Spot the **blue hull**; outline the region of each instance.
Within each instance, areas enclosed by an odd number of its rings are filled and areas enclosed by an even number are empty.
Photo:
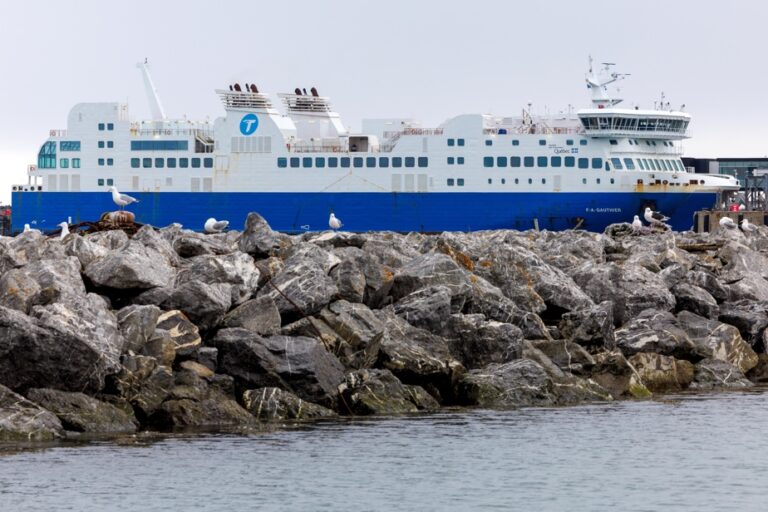
[[[201,230],[206,218],[228,219],[233,229],[241,229],[248,213],[254,211],[262,214],[274,229],[287,232],[318,231],[328,229],[327,222],[331,211],[344,221],[344,230],[355,231],[388,230],[407,232],[467,231],[493,229],[532,229],[536,218],[541,229],[557,230],[570,229],[578,224],[581,228],[599,232],[611,223],[629,222],[647,206],[663,212],[671,218],[671,224],[675,230],[691,229],[694,211],[713,207],[716,200],[716,193],[398,193],[184,193],[180,192],[130,193],[141,201],[128,208],[140,223],[162,226],[177,222],[190,229]],[[12,198],[13,211],[12,224],[14,231],[20,231],[26,222],[43,231],[58,229],[57,224],[70,218],[72,222],[97,221],[103,212],[117,210],[108,192],[14,192]]]

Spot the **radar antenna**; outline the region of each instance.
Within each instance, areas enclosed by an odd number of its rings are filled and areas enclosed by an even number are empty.
[[[142,70],[144,84],[151,112],[154,120],[167,120],[157,92],[150,75],[147,58],[146,57],[143,63],[138,63],[137,67]]]

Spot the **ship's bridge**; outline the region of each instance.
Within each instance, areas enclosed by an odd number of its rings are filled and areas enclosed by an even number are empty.
[[[627,137],[677,140],[688,138],[687,129],[691,118],[689,114],[677,111],[646,110],[632,109],[597,108],[593,109],[584,109],[577,112],[583,126],[585,135],[593,137]]]

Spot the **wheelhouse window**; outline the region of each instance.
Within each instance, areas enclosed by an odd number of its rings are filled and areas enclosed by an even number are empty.
[[[44,143],[40,150],[38,154],[38,169],[56,169],[56,142],[49,141]]]
[[[624,158],[624,163],[627,170],[634,170],[635,168],[635,166],[633,160],[630,158]]]
[[[349,157],[342,157],[340,160],[340,166],[343,168],[349,168],[350,166],[351,161]]]
[[[189,159],[187,158],[179,158],[179,167],[182,168],[187,168],[189,165]]]
[[[611,158],[611,163],[616,170],[622,170],[623,166],[620,158]]]
[[[336,157],[329,157],[328,160],[328,166],[331,168],[337,168],[338,166],[338,158]]]
[[[143,158],[142,161],[142,167],[145,168],[151,168],[152,166],[152,159],[150,158]]]
[[[167,158],[166,163],[168,168],[176,168],[177,166],[177,159],[175,158]]]
[[[353,160],[353,164],[355,168],[359,168],[363,167],[363,158],[361,157],[354,157]]]

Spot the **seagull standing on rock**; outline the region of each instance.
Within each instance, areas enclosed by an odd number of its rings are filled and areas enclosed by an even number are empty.
[[[638,215],[634,215],[634,219],[632,223],[632,227],[634,232],[639,232],[642,228],[643,227],[642,220],[641,222]]]
[[[330,213],[329,223],[329,227],[333,230],[335,231],[341,228],[343,225],[340,219],[337,218],[334,213]]]
[[[209,234],[220,233],[228,227],[229,221],[226,220],[218,221],[214,218],[208,218],[204,225],[204,231]]]
[[[734,220],[729,217],[724,217],[720,219],[719,224],[722,227],[729,229],[734,229],[738,226],[737,225],[734,221]]]
[[[644,214],[645,220],[652,225],[660,225],[664,226],[669,219],[670,218],[657,211],[652,211],[650,207],[646,207]]]
[[[39,233],[41,231],[37,229],[32,229],[30,226],[30,224],[24,224],[24,227],[23,232],[35,232]]]
[[[57,225],[61,228],[61,231],[59,239],[62,240],[67,236],[70,234],[67,222],[62,222]]]
[[[139,200],[131,196],[124,194],[119,193],[115,186],[111,186],[107,189],[112,193],[112,198],[114,203],[119,206],[122,211],[126,205],[139,202]]]
[[[747,218],[744,218],[741,222],[740,226],[742,231],[746,233],[749,232],[754,232],[758,230],[757,226],[749,222]]]

